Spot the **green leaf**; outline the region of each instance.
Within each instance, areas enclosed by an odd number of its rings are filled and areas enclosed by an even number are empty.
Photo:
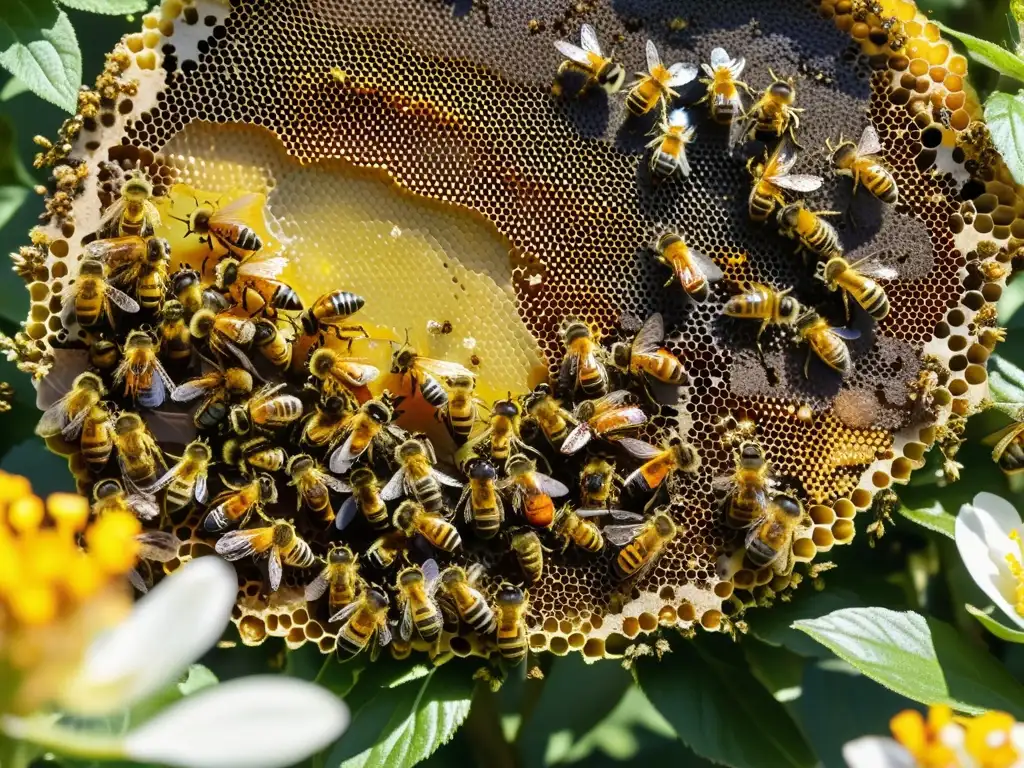
[[[11,219],[28,197],[30,192],[28,188],[20,186],[0,186],[0,229]]]
[[[815,766],[817,760],[798,727],[786,710],[752,675],[740,650],[729,637],[709,636],[700,640],[707,642],[684,641],[676,643],[673,651],[659,661],[646,657],[637,662],[636,673],[639,684],[651,702],[673,727],[681,740],[699,756],[736,768],[760,768],[764,766]]]
[[[218,679],[214,673],[208,668],[201,664],[192,664],[189,668],[185,680],[177,683],[177,687],[182,696],[188,696],[218,683]]]
[[[991,633],[998,638],[1005,641],[1013,643],[1024,643],[1024,631],[1010,628],[993,618],[990,613],[976,607],[970,604],[966,604],[965,607],[968,613],[973,616]]]
[[[29,91],[28,86],[18,79],[11,75],[0,91],[0,101],[8,101],[21,94]]]
[[[1024,82],[1024,59],[999,45],[963,32],[956,31],[936,20],[936,23],[942,31],[956,38],[962,42],[973,59],[984,65],[1018,81]]]
[[[991,139],[1017,183],[1024,183],[1024,102],[1020,93],[1013,95],[996,91],[992,93],[985,102],[984,109],[985,120],[988,126]]]
[[[791,651],[804,656],[822,658],[829,656],[827,649],[792,628],[795,622],[807,618],[816,618],[832,611],[853,606],[864,606],[864,601],[854,591],[843,588],[829,588],[821,591],[799,590],[790,602],[778,602],[768,610],[750,612],[747,620],[752,634],[764,642],[772,645],[785,647]]]
[[[148,0],[57,0],[62,5],[77,10],[93,13],[111,15],[125,15],[133,13],[146,11],[150,4]]]
[[[954,539],[955,516],[948,513],[940,502],[936,501],[929,507],[912,509],[902,504],[898,505],[898,512],[903,516],[929,530]]]
[[[979,713],[988,709],[1006,710],[1016,717],[1024,716],[1024,688],[1010,678],[1005,669],[985,651],[971,644],[948,625],[912,612],[898,612],[880,608],[848,608],[816,619],[798,622],[793,626],[805,632],[863,673],[886,687],[909,698],[928,705],[945,704],[963,712]]]
[[[82,81],[82,60],[76,35],[68,17],[51,3],[34,0],[5,0],[0,16],[0,65],[24,83],[37,95],[72,113],[76,110],[78,91]]]
[[[465,665],[449,662],[412,683],[391,688],[385,688],[356,712],[349,730],[353,738],[342,737],[328,755],[325,765],[346,768],[409,768],[427,757],[451,738],[468,715],[475,684]]]
[[[1001,402],[1024,404],[1024,371],[999,354],[993,354],[989,361],[990,390],[994,401]],[[1014,283],[1013,287],[1020,286],[1024,287],[1023,283]],[[1024,293],[1021,293],[1021,302],[1024,303]]]

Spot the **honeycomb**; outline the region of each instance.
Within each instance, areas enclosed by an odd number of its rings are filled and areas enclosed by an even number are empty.
[[[40,406],[51,405],[85,366],[87,335],[61,327],[60,292],[76,277],[85,247],[131,169],[148,174],[174,261],[199,267],[208,250],[178,222],[201,200],[231,200],[251,191],[267,196],[264,245],[289,257],[284,278],[308,305],[327,290],[343,287],[367,298],[357,318],[372,338],[357,345],[358,356],[387,371],[393,342],[408,337],[423,354],[471,367],[484,401],[524,393],[557,371],[564,352],[558,328],[569,315],[585,320],[604,346],[630,337],[622,321],[662,312],[669,334],[666,345],[684,364],[689,377],[676,404],[659,406],[640,436],[656,444],[677,430],[699,450],[701,469],[673,484],[666,508],[682,531],[647,575],[622,585],[611,576],[616,551],[548,553],[543,582],[529,587],[528,636],[532,651],[582,652],[587,659],[621,655],[634,640],[661,627],[733,632],[744,611],[799,585],[814,557],[849,541],[878,492],[907,481],[936,441],[952,477],[960,427],[987,394],[986,360],[1001,335],[993,313],[1024,231],[1024,201],[988,140],[962,58],[910,2],[853,0],[810,2],[623,0],[490,0],[486,3],[260,0],[165,0],[111,56],[100,88],[83,96],[80,116],[62,129],[69,151],[44,160],[56,164],[43,222],[16,260],[33,302],[24,330],[12,343],[23,367],[40,375]],[[809,209],[845,212],[833,220],[849,259],[875,253],[899,272],[885,287],[893,310],[877,324],[854,312],[853,374],[841,379],[816,362],[803,374],[805,348],[776,326],[765,331],[763,360],[755,347],[756,323],[726,318],[719,312],[734,285],[749,280],[787,288],[838,326],[845,322],[841,299],[816,280],[789,240],[747,216],[748,160],[767,149],[711,122],[696,82],[679,93],[696,129],[688,178],[651,179],[645,150],[653,120],[628,116],[622,98],[594,90],[577,99],[552,93],[559,39],[577,40],[582,22],[596,26],[605,51],[630,69],[641,69],[645,40],[654,40],[665,61],[703,62],[718,45],[747,59],[744,79],[758,92],[770,83],[769,70],[794,79],[801,116],[798,172],[818,174],[825,183],[805,199]],[[714,480],[733,471],[737,435],[751,425],[780,487],[802,499],[811,523],[796,534],[794,572],[754,567],[744,553],[742,534],[723,528]],[[302,589],[316,573],[287,567],[282,588],[270,594],[260,569],[242,560],[235,625],[247,645],[279,635],[293,648],[309,642],[331,653],[339,632],[322,600],[307,604]],[[887,207],[830,171],[825,139],[855,138],[873,124],[900,191],[900,204]],[[654,259],[649,246],[666,229],[676,229],[726,273],[705,303],[688,302]],[[464,529],[465,551],[456,560],[486,565],[485,590],[492,595],[501,579],[520,579],[502,538],[484,543]],[[176,560],[147,567],[151,579],[214,546],[195,509],[170,524],[183,543]],[[280,472],[281,500],[268,514],[292,519],[319,557],[338,535],[299,512]],[[164,449],[174,453],[191,438],[189,414],[168,404],[145,419]],[[450,468],[453,446],[420,403],[409,402],[399,425],[427,431]],[[491,653],[493,643],[446,631],[430,655]],[[554,475],[575,488],[581,463],[552,455]],[[72,446],[50,443],[68,454],[84,491],[94,482]],[[301,386],[306,348],[297,337],[289,382]],[[407,392],[409,384],[386,374],[371,389]],[[340,536],[358,551],[373,539],[366,530]],[[395,641],[391,653],[406,656],[410,645]],[[394,573],[367,576],[391,587]]]

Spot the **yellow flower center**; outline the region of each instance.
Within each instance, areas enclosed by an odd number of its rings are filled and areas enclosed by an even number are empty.
[[[1014,593],[1014,608],[1019,615],[1024,616],[1024,565],[1021,564],[1024,559],[1024,549],[1021,545],[1021,537],[1019,532],[1015,529],[1010,532],[1009,537],[1016,544],[1021,555],[1010,553],[1006,555],[1006,561],[1012,574],[1017,582]]]
[[[894,737],[911,755],[919,768],[961,768],[955,749],[955,741],[950,737],[959,726],[953,721],[952,711],[946,706],[937,706],[930,709],[927,720],[917,710],[907,710],[896,715],[890,722],[890,727]]]
[[[989,712],[976,717],[955,717],[948,706],[940,705],[931,708],[926,718],[919,712],[909,709],[898,714],[889,722],[894,737],[912,757],[919,768],[1010,768],[1018,763],[1018,753],[1010,735],[1016,723],[1011,715],[1001,712]]]
[[[1004,712],[989,712],[966,721],[965,751],[972,757],[979,768],[1009,768],[1017,762],[1018,754],[1010,737],[1010,732],[1015,723],[1013,717]]]

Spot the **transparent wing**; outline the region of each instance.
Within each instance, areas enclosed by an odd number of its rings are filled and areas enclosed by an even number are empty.
[[[318,472],[317,477],[330,489],[340,493],[351,493],[352,489],[350,485],[335,477],[326,473]]]
[[[830,331],[840,338],[846,340],[855,340],[860,338],[861,334],[859,330],[853,328],[839,327],[833,327]]]
[[[208,496],[207,481],[207,475],[205,471],[197,475],[194,493],[194,498],[201,504],[205,504]]]
[[[267,527],[233,531],[224,534],[217,542],[214,550],[228,561],[235,561],[248,556],[254,556],[263,552],[270,548],[273,542],[273,527]]]
[[[343,361],[341,365],[342,376],[349,385],[355,387],[365,386],[376,379],[380,373],[379,369],[371,365],[347,361]]]
[[[239,197],[214,211],[210,218],[212,224],[228,224],[251,227],[265,223],[264,210],[264,195],[257,193],[249,193]]]
[[[668,88],[672,88],[684,85],[694,80],[697,76],[699,72],[697,65],[685,62],[681,62],[671,65],[668,70],[671,77],[666,84]]]
[[[732,61],[725,49],[720,47],[715,47],[710,54],[710,61],[711,67],[716,69],[722,67],[727,67],[731,65]]]
[[[284,256],[271,256],[259,250],[242,261],[238,273],[243,276],[251,276],[271,280],[276,279],[284,270],[288,263],[288,258]]]
[[[879,254],[875,253],[863,257],[849,264],[849,269],[855,269],[861,274],[868,277],[879,279],[892,280],[898,278],[898,272],[893,268],[878,261]]]
[[[129,313],[136,313],[140,311],[141,307],[137,302],[125,293],[107,283],[104,289],[104,295],[123,311]]]
[[[172,391],[177,387],[160,361],[154,357],[153,362],[155,370],[160,379],[162,380],[167,391]]]
[[[343,530],[356,518],[358,511],[358,505],[354,496],[352,496],[343,503],[335,519],[335,526],[337,530]]]
[[[201,377],[183,383],[173,388],[171,392],[171,399],[176,402],[188,402],[206,394],[210,390],[215,388],[219,384],[215,379],[208,377]]]
[[[537,472],[535,474],[538,486],[542,492],[554,498],[565,496],[569,494],[569,489],[559,481],[541,473]]]
[[[72,393],[68,393],[62,397],[45,410],[35,429],[36,434],[42,437],[51,437],[61,432],[69,424],[68,404]]]
[[[456,378],[460,376],[468,376],[475,380],[476,376],[472,371],[458,363],[419,356],[417,357],[415,366],[443,380],[446,378]]]
[[[404,468],[399,468],[380,492],[381,499],[388,501],[394,500],[398,498],[402,495],[405,482],[406,473]]]
[[[361,606],[361,602],[358,600],[345,606],[336,613],[330,617],[329,622],[343,622],[348,620]]]
[[[617,546],[624,546],[630,543],[645,525],[641,524],[619,525],[607,525],[602,528],[602,533],[608,542]]]
[[[245,352],[228,339],[222,336],[217,343],[222,345],[237,359],[244,369],[254,376],[258,380],[263,380],[262,376],[255,367]]]
[[[277,547],[272,547],[268,561],[268,579],[271,592],[276,592],[280,586],[283,574],[283,569],[280,551]]]
[[[431,469],[431,475],[441,484],[456,488],[462,488],[464,484],[460,481],[446,474],[435,469]]]
[[[428,559],[422,564],[421,569],[424,576],[424,580],[429,590],[430,586],[437,581],[439,574],[439,568],[437,562],[433,559]]]
[[[361,455],[362,451],[354,452],[352,448],[353,436],[351,432],[345,440],[331,455],[329,461],[329,467],[332,472],[339,474],[345,472],[352,463]]]
[[[326,568],[311,582],[305,587],[304,594],[304,598],[307,602],[311,602],[320,598],[326,591],[329,585]]]
[[[110,205],[104,213],[101,218],[99,225],[97,229],[101,231],[107,228],[110,223],[121,216],[125,209],[127,202],[123,197],[119,197],[116,202]]]
[[[776,176],[785,176],[795,163],[797,158],[796,150],[792,145],[787,142],[783,142],[774,152],[768,162],[765,172],[765,176],[769,178]]]
[[[771,177],[769,181],[776,186],[794,191],[803,192],[811,192],[817,190],[823,184],[823,179],[819,176],[808,174],[786,174]]]
[[[177,477],[181,470],[182,462],[178,462],[160,477],[152,484],[147,486],[146,490],[151,493],[155,493],[164,488]]]
[[[131,495],[127,497],[126,501],[130,510],[141,520],[152,520],[160,514],[160,507],[150,495],[140,493]]]
[[[560,449],[561,453],[568,455],[574,454],[583,448],[591,439],[592,433],[588,425],[586,423],[578,425],[565,439]]]
[[[77,439],[79,435],[90,410],[89,408],[84,408],[76,414],[60,431],[63,437],[69,440]]]
[[[856,150],[857,156],[864,156],[880,154],[882,151],[882,146],[878,135],[873,125],[869,123],[864,129]]]
[[[381,647],[388,645],[392,639],[392,634],[389,626],[385,623],[378,625],[378,642]]]
[[[174,534],[164,531],[146,531],[137,535],[135,539],[139,546],[139,558],[159,562],[169,562],[177,557],[181,542]]]
[[[623,389],[614,391],[594,401],[593,405],[595,413],[599,413],[622,406],[632,398],[632,393]]]
[[[580,32],[581,45],[585,50],[601,56],[601,51],[595,30],[592,25],[585,23],[581,25]]]
[[[649,317],[632,342],[632,348],[634,352],[645,353],[654,353],[661,345],[665,335],[663,318],[661,313],[654,313]]]
[[[657,446],[652,445],[644,441],[633,438],[626,437],[616,441],[620,445],[633,456],[644,461],[652,459],[661,453],[662,449]]]
[[[589,57],[586,51],[566,41],[555,41],[555,48],[566,58],[584,66],[590,66],[590,62]]]
[[[648,39],[646,43],[646,59],[648,71],[652,71],[662,66],[662,61],[655,44],[652,40]]]
[[[408,642],[412,636],[413,625],[412,614],[412,606],[411,601],[406,600],[402,612],[399,628],[399,635],[403,640]]]
[[[698,250],[691,247],[689,250],[689,256],[704,274],[706,278],[709,282],[716,282],[722,279],[724,274],[720,268],[707,256]]]
[[[135,589],[141,593],[144,594],[148,593],[149,588],[140,574],[137,569],[134,568],[129,571],[128,576],[130,582]]]

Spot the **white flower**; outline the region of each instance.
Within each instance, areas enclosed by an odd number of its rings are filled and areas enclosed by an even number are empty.
[[[972,504],[962,505],[955,524],[955,540],[962,559],[972,578],[991,600],[1019,627],[1024,628],[1024,615],[1017,608],[1024,610],[1024,558],[1021,547],[1022,522],[1018,513],[1009,501],[990,493],[984,492],[976,495]]]
[[[905,748],[892,738],[875,736],[865,736],[844,744],[842,752],[848,768],[913,768],[917,764],[914,758]]]
[[[64,729],[50,715],[4,716],[0,728],[11,737],[28,741],[65,754],[203,768],[242,766],[246,768],[273,768],[297,763],[333,742],[348,725],[348,709],[330,692],[309,682],[281,676],[253,676],[213,686],[180,700],[121,737]],[[94,642],[58,703],[70,712],[95,716],[123,710],[174,683],[186,669],[219,639],[228,622],[237,591],[235,570],[218,557],[203,557],[190,562],[143,597],[127,619]]]

